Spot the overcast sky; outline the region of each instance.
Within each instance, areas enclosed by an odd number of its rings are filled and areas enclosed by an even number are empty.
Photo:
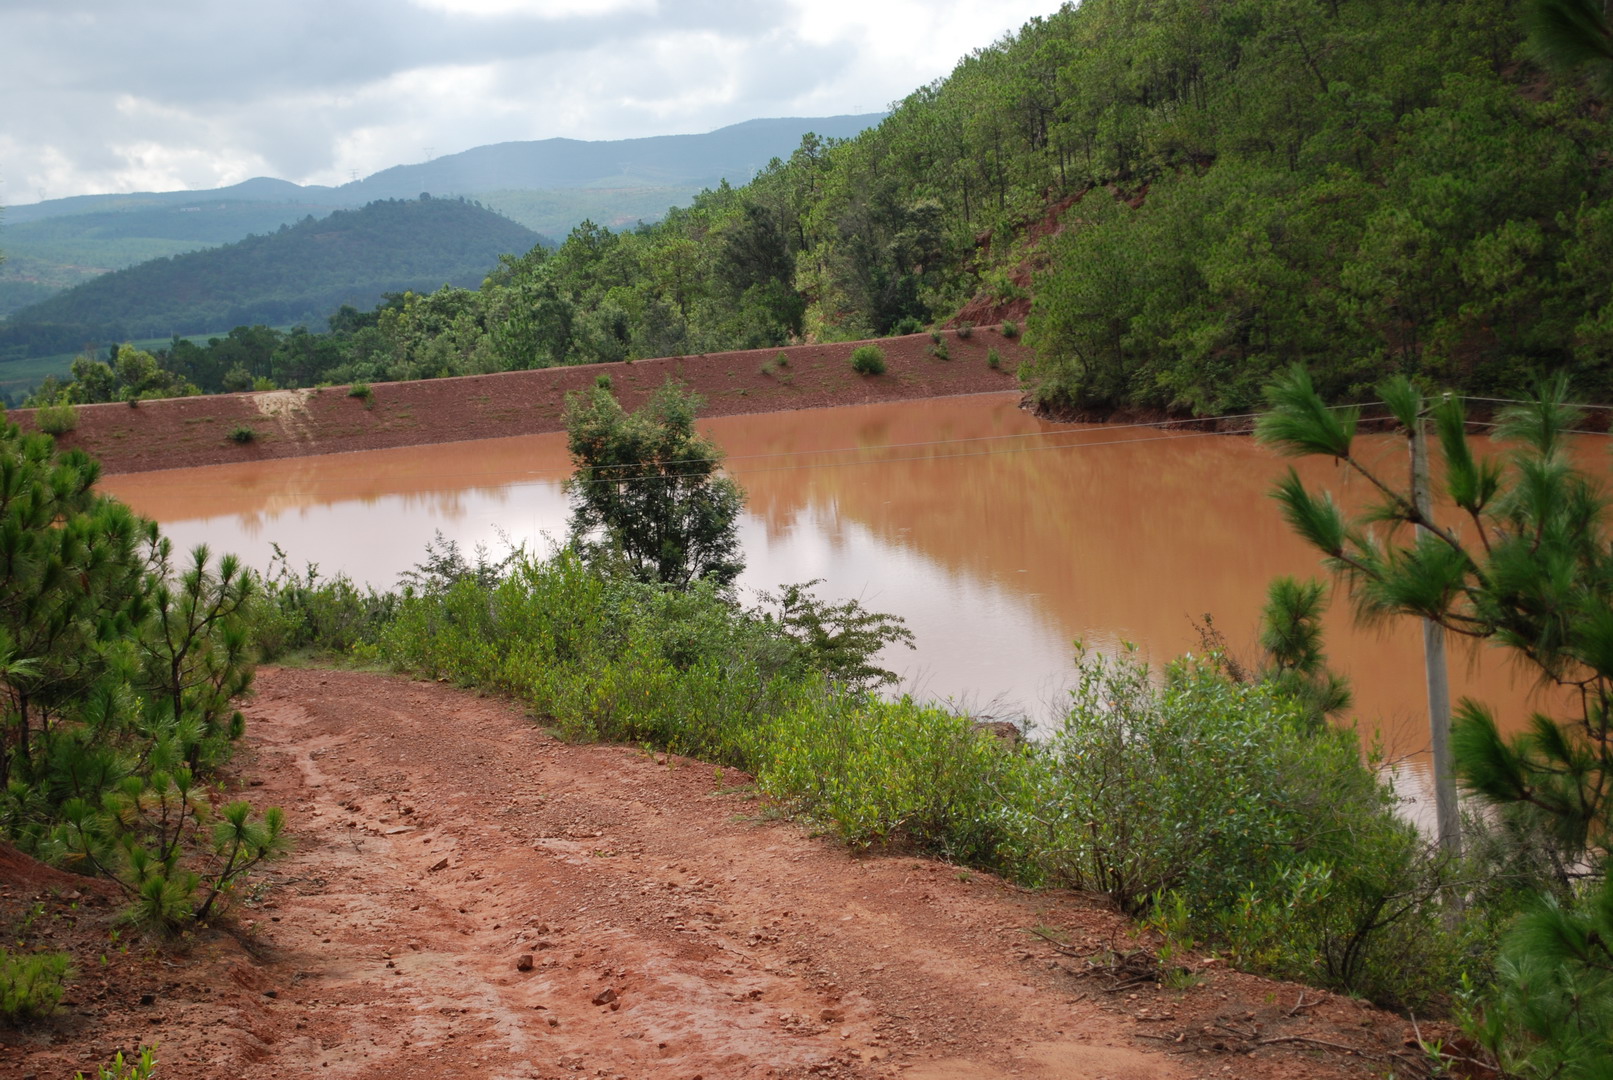
[[[0,116],[0,206],[78,194],[219,187],[260,175],[325,185],[489,143],[555,137],[606,139],[702,132],[750,118],[875,112],[951,69],[960,57],[1058,6],[1055,0],[0,0],[0,68],[5,107]]]

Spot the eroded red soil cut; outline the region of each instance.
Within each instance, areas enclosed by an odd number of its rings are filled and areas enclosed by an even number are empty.
[[[202,932],[180,950],[108,945],[113,907],[78,879],[41,878],[15,860],[0,860],[0,930],[40,899],[50,909],[33,923],[38,944],[76,950],[82,975],[60,1015],[26,1032],[0,1031],[0,1077],[67,1077],[139,1044],[157,1041],[164,1080],[225,1077],[464,1078],[846,1078],[1099,1080],[1419,1076],[1407,1022],[1340,997],[1189,961],[1194,985],[1168,990],[1152,979],[1153,961],[1130,935],[1129,924],[1090,896],[1032,892],[935,860],[896,853],[854,854],[771,811],[734,771],[625,747],[563,744],[510,705],[438,684],[356,672],[263,669],[237,780],[256,804],[284,806],[298,846],[234,907],[228,926]]]
[[[863,377],[850,369],[849,354],[858,343],[814,345],[406,382],[373,384],[369,398],[349,396],[347,387],[233,394],[77,407],[77,429],[57,438],[63,448],[82,448],[100,460],[107,473],[124,473],[562,431],[565,394],[592,386],[605,375],[625,408],[633,409],[670,377],[691,385],[706,400],[701,415],[716,416],[1014,390],[1018,365],[1028,354],[1017,338],[1006,338],[999,327],[980,327],[966,337],[944,332],[945,360],[936,355],[929,334],[874,341],[886,353],[886,374]],[[34,410],[17,410],[12,417],[26,429],[34,429]],[[251,439],[238,442],[231,435],[250,428]],[[988,364],[992,349],[998,353],[998,367]]]

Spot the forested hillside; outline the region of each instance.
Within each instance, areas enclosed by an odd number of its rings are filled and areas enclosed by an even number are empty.
[[[216,190],[77,196],[14,207],[0,230],[0,245],[10,256],[0,273],[0,317],[107,272],[149,260],[232,242],[288,224],[385,199],[412,199],[422,191],[479,202],[542,235],[561,236],[586,219],[617,227],[660,219],[669,206],[687,204],[699,191],[727,179],[742,183],[776,154],[789,152],[809,130],[826,137],[849,137],[878,122],[880,114],[852,116],[757,119],[705,133],[600,141],[556,139],[499,143],[390,168],[336,188],[260,178]]]
[[[518,224],[469,202],[426,198],[416,201],[387,201],[302,222],[227,246],[153,261],[104,276],[21,311],[0,327],[0,354],[35,355],[74,350],[89,342],[207,332],[247,323],[285,324],[307,322],[322,325],[330,313],[346,303],[371,307],[386,294],[479,283],[503,253],[525,251],[542,239]]]
[[[487,366],[529,367],[889,334],[962,318],[1022,321],[1039,358],[1027,377],[1037,398],[1054,409],[1150,408],[1203,414],[1248,408],[1273,370],[1303,360],[1329,395],[1351,394],[1396,370],[1478,390],[1517,391],[1540,369],[1572,369],[1580,394],[1613,396],[1608,360],[1613,341],[1613,218],[1605,159],[1613,151],[1601,105],[1581,86],[1549,76],[1527,59],[1521,4],[1508,0],[1085,0],[963,59],[951,75],[908,96],[880,126],[848,141],[810,139],[742,187],[717,186],[656,224],[618,232],[586,222],[558,249],[507,260],[481,289],[409,299],[385,348],[355,352],[342,337],[321,343],[333,373],[376,379]]]

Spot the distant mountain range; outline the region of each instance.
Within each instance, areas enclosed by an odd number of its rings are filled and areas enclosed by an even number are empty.
[[[555,139],[484,146],[417,164],[396,166],[340,187],[306,186],[263,177],[215,190],[79,196],[7,208],[0,220],[0,318],[61,289],[146,260],[224,244],[300,220],[385,199],[415,199],[421,194],[467,197],[501,213],[539,234],[560,239],[584,218],[615,227],[658,218],[671,206],[686,203],[700,190],[722,182],[743,183],[775,157],[788,158],[808,132],[827,138],[848,138],[879,122],[883,113],[854,116],[752,120],[707,133],[597,142]]]
[[[219,247],[154,260],[103,275],[18,311],[0,325],[0,361],[67,353],[120,340],[222,332],[240,324],[304,325],[323,330],[326,318],[345,303],[369,311],[389,292],[432,291],[445,284],[478,287],[503,253],[524,254],[541,240],[536,232],[465,199],[427,198],[418,200],[382,200],[356,210],[338,210],[319,220],[307,214],[301,222]]]

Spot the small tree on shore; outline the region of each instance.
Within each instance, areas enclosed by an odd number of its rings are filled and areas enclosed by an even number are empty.
[[[730,585],[744,567],[736,529],[744,494],[732,480],[719,476],[722,450],[694,430],[694,419],[701,401],[697,395],[670,379],[640,410],[628,415],[606,387],[568,395],[566,413],[568,444],[576,469],[567,486],[572,501],[571,538],[590,561],[617,561],[637,580],[683,588],[698,580]]]
[[[1547,838],[1556,880],[1537,879],[1542,901],[1503,938],[1493,986],[1475,1016],[1474,1032],[1513,1075],[1566,1080],[1613,1076],[1613,884],[1606,875],[1613,848],[1613,528],[1601,483],[1571,460],[1567,441],[1581,412],[1567,403],[1566,379],[1550,380],[1528,401],[1500,412],[1494,437],[1512,449],[1503,458],[1478,456],[1468,442],[1463,405],[1449,396],[1429,407],[1405,378],[1390,379],[1377,390],[1396,421],[1408,431],[1431,415],[1443,460],[1444,492],[1457,512],[1441,521],[1412,491],[1355,452],[1356,409],[1326,409],[1304,371],[1296,367],[1267,390],[1273,407],[1256,426],[1259,437],[1289,454],[1331,456],[1368,481],[1380,499],[1351,520],[1329,496],[1310,493],[1292,469],[1275,492],[1288,521],[1345,580],[1361,616],[1419,615],[1454,633],[1503,646],[1528,664],[1544,683],[1565,689],[1572,704],[1562,718],[1535,712],[1522,733],[1506,739],[1488,707],[1466,698],[1457,707],[1451,742],[1455,775],[1468,790],[1532,838]]]

